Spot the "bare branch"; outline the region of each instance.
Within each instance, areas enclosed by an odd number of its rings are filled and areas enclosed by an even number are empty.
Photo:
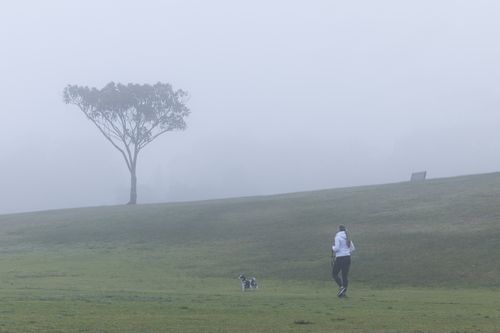
[[[89,116],[85,110],[81,105],[77,104],[77,105],[82,111],[85,115],[98,129],[109,142],[121,153],[124,158],[129,171],[131,170],[131,164],[127,158],[127,157],[123,149],[116,144],[112,139],[99,125],[96,120]]]

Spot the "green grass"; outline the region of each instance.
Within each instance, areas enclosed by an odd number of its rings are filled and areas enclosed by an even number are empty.
[[[28,213],[0,216],[0,332],[371,332],[500,332],[500,303],[498,295],[500,274],[500,173],[426,181],[419,184],[406,183],[257,197],[187,203],[89,208]],[[330,276],[330,242],[338,223],[348,224],[357,247],[351,273],[350,299],[338,300]],[[241,294],[237,277],[241,273],[257,276],[261,287],[257,292]]]
[[[283,284],[273,281],[263,281],[261,289],[256,292],[241,293],[232,287],[232,280],[213,279],[199,280],[185,278],[175,282],[169,279],[169,284],[158,283],[156,290],[135,291],[123,289],[122,281],[115,287],[92,285],[45,288],[32,289],[28,286],[18,289],[2,290],[2,298],[0,332],[233,332],[237,331],[250,332],[498,332],[500,328],[500,299],[492,291],[482,290],[407,289],[403,288],[381,290],[355,286],[347,299],[338,299],[330,284],[301,284],[294,282]],[[52,277],[55,283],[58,278]]]

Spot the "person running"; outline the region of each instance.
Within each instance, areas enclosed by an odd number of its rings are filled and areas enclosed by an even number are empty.
[[[346,296],[348,285],[348,275],[351,263],[351,254],[355,249],[354,245],[351,239],[348,231],[344,225],[339,225],[337,234],[336,233],[332,247],[332,257],[334,261],[332,267],[332,276],[339,287],[339,290],[337,296],[341,298]],[[339,273],[341,273],[341,278],[339,277]]]

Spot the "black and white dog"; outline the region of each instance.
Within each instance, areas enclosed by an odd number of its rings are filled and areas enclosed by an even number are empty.
[[[243,274],[239,276],[239,277],[241,284],[241,289],[243,293],[246,290],[258,289],[258,287],[257,282],[255,277],[246,278]]]

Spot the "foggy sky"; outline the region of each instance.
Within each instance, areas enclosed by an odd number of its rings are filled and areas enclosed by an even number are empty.
[[[0,213],[125,203],[128,198],[129,173],[121,156],[100,134],[76,107],[62,103],[62,90],[68,83],[101,88],[108,82],[135,83],[167,82],[190,93],[187,131],[166,133],[142,150],[138,163],[139,202],[159,202],[244,196],[405,181],[413,171],[427,170],[431,178],[500,171],[499,130],[500,116],[500,2],[491,0],[347,1],[185,1],[23,0],[3,3],[0,12],[0,108],[2,123],[0,134]]]

